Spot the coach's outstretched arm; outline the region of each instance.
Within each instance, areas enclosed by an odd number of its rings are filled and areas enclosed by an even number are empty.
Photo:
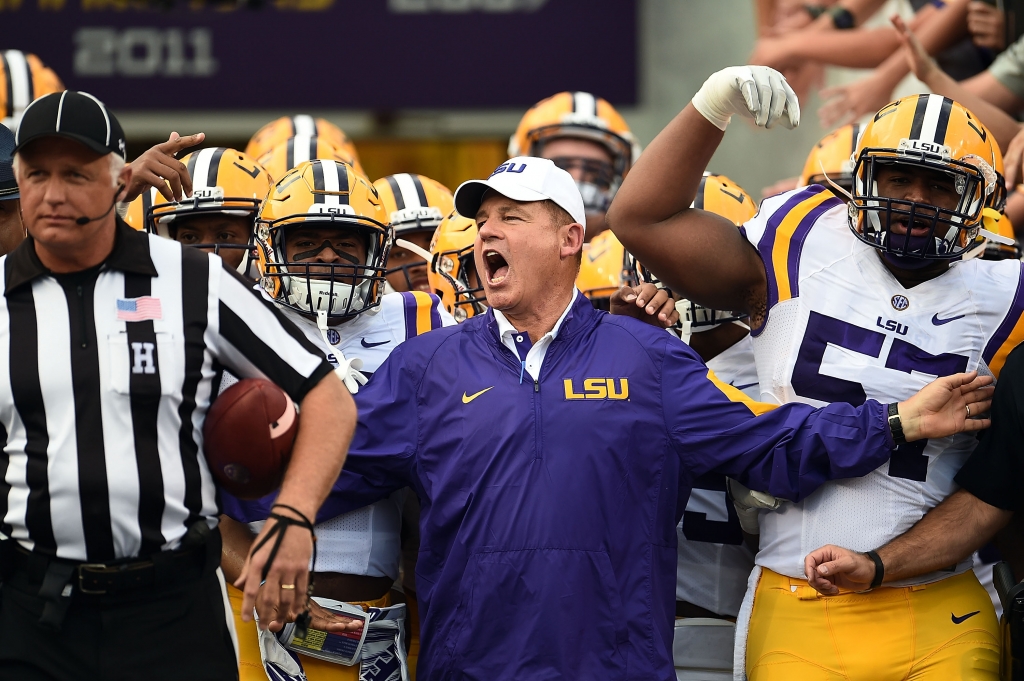
[[[777,123],[793,129],[799,124],[800,111],[796,96],[779,72],[759,65],[727,68],[710,76],[688,106],[651,142],[623,182],[607,214],[608,225],[626,248],[674,291],[711,308],[757,312],[750,308],[764,305],[767,282],[764,267],[755,249],[751,247],[731,222],[711,213],[691,208],[704,170],[721,141],[733,113],[751,118],[758,127],[773,128]]]

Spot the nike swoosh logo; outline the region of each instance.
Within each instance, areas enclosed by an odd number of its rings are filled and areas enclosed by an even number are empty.
[[[386,340],[381,342],[368,343],[366,339],[362,337],[361,342],[362,347],[367,348],[371,348],[379,346],[390,343],[390,340]]]
[[[594,262],[608,251],[608,247],[595,254],[597,255],[593,254],[588,250],[587,256],[590,262]]]
[[[958,625],[970,618],[980,613],[980,611],[975,611],[964,615],[960,617],[958,617],[951,613],[951,619],[953,623]]]
[[[967,315],[963,315],[956,316],[946,319],[940,319],[937,314],[934,314],[932,320],[933,325],[943,325],[951,322],[965,317]]]
[[[491,386],[471,395],[467,395],[465,391],[462,397],[462,401],[465,405],[471,402],[481,395],[492,389],[495,386]]]

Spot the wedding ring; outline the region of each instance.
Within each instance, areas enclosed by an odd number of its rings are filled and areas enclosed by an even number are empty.
[[[971,418],[971,409],[970,405],[966,405],[966,412],[967,418]]]
[[[280,588],[286,590],[294,590],[295,588],[295,584],[282,584],[281,583]]]

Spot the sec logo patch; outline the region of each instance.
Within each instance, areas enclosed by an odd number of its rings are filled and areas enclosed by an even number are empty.
[[[908,308],[910,304],[909,300],[906,296],[900,295],[894,295],[891,300],[891,304],[894,309],[898,311],[902,311]]]
[[[333,345],[337,345],[341,340],[339,332],[333,329],[328,329],[326,334],[328,342]]]

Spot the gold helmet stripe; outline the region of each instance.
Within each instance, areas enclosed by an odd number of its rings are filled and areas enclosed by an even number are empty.
[[[418,177],[405,173],[388,176],[387,180],[395,199],[397,211],[407,208],[427,208],[428,204],[424,187]]]
[[[933,142],[937,144],[944,144],[953,101],[940,95],[920,94],[918,98],[911,129],[910,138],[920,140]]]
[[[21,114],[26,107],[33,101],[33,81],[30,67],[24,53],[19,50],[8,50],[3,53],[3,66],[6,74],[7,88],[7,106],[6,117],[10,118]]]
[[[349,203],[349,187],[347,166],[331,160],[313,160],[312,165],[314,177],[314,202],[329,205],[340,205]]]
[[[214,147],[201,150],[195,156],[196,158],[194,167],[191,172],[193,179],[193,188],[211,188],[217,186],[217,182],[220,162],[225,150],[223,147]]]
[[[597,118],[597,104],[596,99],[592,93],[578,91],[573,93],[573,112],[583,116]]]
[[[313,136],[317,135],[317,126],[315,121],[312,116],[303,114],[291,117],[290,122],[292,126],[293,136],[302,135]]]

